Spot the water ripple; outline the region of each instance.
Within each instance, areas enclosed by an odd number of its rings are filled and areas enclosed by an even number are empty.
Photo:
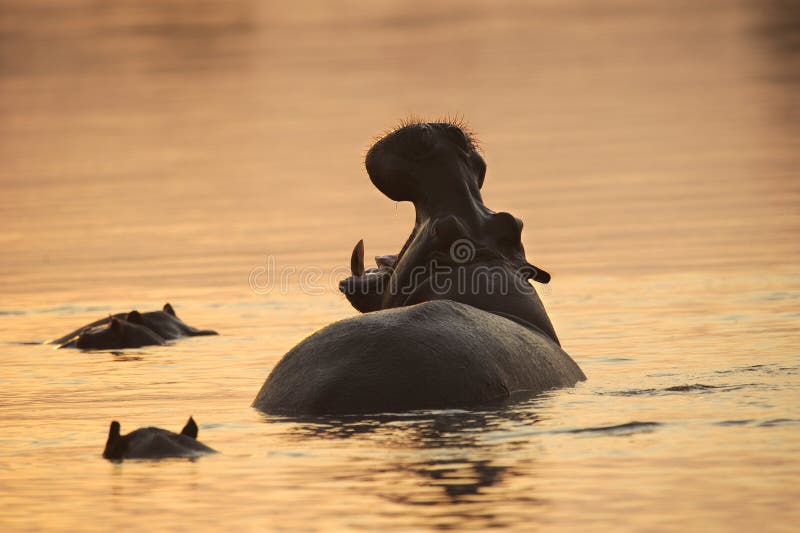
[[[661,388],[634,389],[615,391],[598,392],[599,395],[608,396],[635,396],[646,395],[655,396],[673,393],[695,392],[699,393],[722,392],[727,392],[739,390],[746,387],[758,387],[759,385],[754,383],[731,385],[713,385],[698,383],[690,384],[672,386]]]
[[[553,433],[572,433],[576,434],[583,433],[594,433],[614,435],[628,435],[636,433],[649,432],[664,424],[656,422],[647,422],[633,421],[631,422],[608,426],[590,427],[556,431]]]

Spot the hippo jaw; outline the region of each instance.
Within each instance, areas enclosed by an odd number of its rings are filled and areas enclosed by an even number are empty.
[[[352,275],[339,283],[339,289],[348,299],[355,309],[363,313],[382,309],[383,297],[391,277],[397,256],[381,256],[375,257],[377,268],[365,269],[364,260],[364,243],[361,239],[354,248],[351,257],[351,269]]]
[[[527,262],[521,239],[522,222],[508,213],[496,213],[484,205],[480,191],[486,174],[486,163],[478,152],[473,137],[453,123],[406,123],[376,142],[368,152],[365,162],[371,182],[392,200],[413,202],[416,212],[414,229],[398,255],[389,262],[382,263],[376,258],[379,267],[366,269],[363,262],[363,241],[357,244],[351,259],[352,276],[340,282],[340,289],[357,310],[366,312],[405,306],[431,300],[446,299],[462,302],[536,327],[558,342],[550,321],[529,279],[547,283],[550,275]],[[463,276],[477,277],[477,284],[464,284]]]

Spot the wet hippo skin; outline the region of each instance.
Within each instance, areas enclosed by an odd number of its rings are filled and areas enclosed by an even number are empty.
[[[307,338],[286,354],[274,369],[255,399],[254,406],[266,412],[315,414],[388,412],[430,408],[467,407],[505,399],[515,392],[544,390],[572,385],[584,377],[579,367],[563,350],[544,334],[504,318],[461,303],[445,300],[436,300],[412,306],[370,313],[336,322]]]
[[[509,213],[495,212],[484,205],[480,192],[487,168],[472,136],[456,123],[407,123],[376,142],[365,157],[371,182],[392,200],[413,202],[416,213],[412,232],[399,253],[377,256],[375,267],[364,268],[364,242],[359,240],[351,255],[351,276],[340,283],[340,289],[362,315],[336,322],[308,337],[290,350],[271,372],[252,405],[266,412],[302,414],[367,413],[431,408],[464,407],[505,399],[518,392],[534,393],[552,388],[570,386],[586,378],[580,368],[561,347],[557,334],[530,280],[548,283],[551,275],[527,261],[521,240],[522,222]]]

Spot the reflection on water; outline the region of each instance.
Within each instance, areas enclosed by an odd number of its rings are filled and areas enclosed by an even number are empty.
[[[52,1],[0,0],[0,529],[109,530],[141,522],[166,529],[292,530],[558,529],[669,530],[777,530],[798,522],[798,437],[800,202],[798,3],[792,0],[643,3],[603,0],[343,4],[189,0]],[[363,237],[371,254],[396,253],[412,226],[413,211],[384,199],[369,183],[360,158],[371,136],[411,113],[433,116],[462,113],[478,133],[488,162],[485,201],[526,221],[523,240],[530,259],[555,275],[541,292],[564,344],[590,378],[577,387],[474,410],[313,419],[264,416],[248,407],[270,369],[286,350],[318,327],[354,313],[333,291],[354,243]],[[223,335],[145,349],[84,353],[37,344],[108,313],[152,306],[176,303],[187,322],[208,325]],[[100,458],[110,419],[122,419],[127,427],[173,425],[191,415],[200,422],[201,440],[223,453],[196,461],[107,463]],[[248,284],[249,273],[272,258],[280,269],[314,266],[331,278],[321,294],[302,294],[295,273],[289,293],[256,294]]]
[[[399,446],[426,449],[459,450],[456,456],[443,458],[433,457],[421,461],[418,456],[409,457],[409,462],[388,463],[381,468],[385,471],[393,470],[397,475],[413,474],[422,478],[422,485],[441,489],[445,499],[438,495],[431,496],[407,494],[386,495],[386,499],[399,504],[422,505],[452,504],[466,498],[480,494],[482,488],[500,483],[505,476],[513,474],[507,466],[493,464],[491,446],[482,445],[479,441],[485,432],[501,429],[505,420],[534,424],[538,418],[534,410],[528,409],[497,409],[490,411],[446,411],[350,417],[333,417],[298,419],[264,415],[266,423],[290,423],[289,436],[303,441],[309,438],[338,439],[362,438],[366,435],[374,441]]]
[[[378,415],[350,415],[315,417],[291,417],[262,414],[266,423],[292,422],[292,430],[299,438],[312,437],[346,439],[354,436],[384,431],[389,427],[398,434],[406,434],[406,440],[422,447],[437,447],[455,445],[462,447],[470,446],[470,434],[476,438],[481,433],[500,425],[505,421],[523,424],[534,424],[538,419],[535,409],[535,398],[524,403],[528,408],[520,410],[518,404],[493,408],[487,411],[473,410],[447,410],[431,412],[390,413]]]

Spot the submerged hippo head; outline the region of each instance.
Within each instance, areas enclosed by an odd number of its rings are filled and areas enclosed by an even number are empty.
[[[165,345],[165,340],[146,326],[141,315],[138,311],[132,311],[124,318],[112,317],[106,324],[82,332],[75,340],[75,347],[81,349],[115,349],[139,347],[149,345]]]
[[[403,125],[377,141],[367,153],[365,164],[372,183],[388,197],[397,201],[412,201],[416,212],[414,229],[398,255],[377,257],[378,268],[365,269],[363,243],[357,245],[351,260],[352,276],[341,283],[340,288],[356,308],[363,312],[409,305],[431,300],[444,299],[459,301],[538,328],[557,341],[552,325],[529,279],[547,283],[550,278],[549,274],[527,262],[521,239],[522,221],[507,213],[493,211],[484,205],[481,194],[487,168],[473,135],[460,125],[448,122],[411,122]]]
[[[217,331],[209,330],[202,330],[188,325],[178,318],[172,305],[167,302],[161,310],[140,313],[135,310],[125,313],[119,313],[108,316],[81,327],[62,337],[49,341],[50,344],[58,344],[60,348],[83,348],[107,349],[143,346],[149,344],[164,344],[164,340],[171,340],[187,336],[217,335]],[[161,338],[160,342],[153,342],[154,338],[147,338],[140,332],[128,336],[119,334],[118,325],[114,329],[107,331],[101,327],[107,325],[114,319],[121,320],[149,329],[156,337]],[[78,346],[77,342],[80,337],[84,337],[82,341],[83,346]],[[122,333],[131,328],[123,328]],[[111,341],[118,340],[116,345]]]
[[[110,426],[108,438],[103,453],[103,457],[110,460],[135,459],[157,459],[171,457],[194,457],[208,453],[216,453],[214,450],[196,440],[198,433],[198,426],[191,416],[179,434],[155,427],[140,428],[126,435],[121,435],[121,427],[119,422],[113,421]]]

